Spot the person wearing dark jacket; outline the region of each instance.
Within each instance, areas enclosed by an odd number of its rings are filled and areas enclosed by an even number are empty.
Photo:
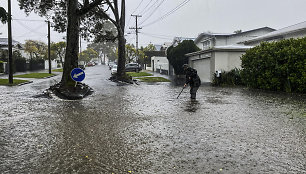
[[[189,83],[190,89],[191,99],[196,99],[196,93],[199,88],[200,84],[201,86],[201,81],[199,76],[198,75],[196,70],[190,67],[186,64],[183,65],[183,66],[185,74],[186,74],[186,80],[184,86],[185,88]]]

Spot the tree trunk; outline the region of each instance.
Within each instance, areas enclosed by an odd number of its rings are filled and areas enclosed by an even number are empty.
[[[123,77],[125,74],[125,64],[126,60],[125,53],[125,42],[124,33],[118,29],[118,71],[117,73],[118,77]]]
[[[67,33],[67,43],[66,50],[65,59],[62,78],[61,81],[61,86],[65,86],[66,87],[74,85],[75,83],[71,77],[70,74],[73,69],[78,67],[78,55],[79,45],[78,47],[79,39],[79,32],[80,26],[79,21],[79,17],[77,14],[78,4],[78,0],[68,0],[67,14],[68,18]]]

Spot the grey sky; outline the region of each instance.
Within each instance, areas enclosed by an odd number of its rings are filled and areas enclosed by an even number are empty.
[[[161,44],[164,42],[171,42],[174,36],[185,37],[197,37],[198,33],[209,31],[217,33],[234,33],[232,32],[239,29],[245,31],[267,26],[272,28],[279,29],[301,22],[306,21],[306,0],[126,0],[127,9],[126,18],[126,33],[132,32],[128,27],[135,27],[135,17],[130,17],[131,13],[141,15],[138,22],[142,28],[139,35],[139,44],[144,46],[150,43],[157,44]],[[15,40],[22,42],[27,39],[32,39],[46,41],[47,25],[42,21],[21,21],[15,20],[13,23],[13,36]],[[12,8],[13,18],[18,19],[44,20],[34,15],[26,18],[25,13],[18,8],[17,0],[12,0]],[[181,8],[160,20],[158,19],[166,14],[183,2],[187,2]],[[59,41],[65,35],[52,32],[52,41]],[[0,32],[3,33],[0,37],[7,37],[7,26],[0,24]],[[127,34],[127,42],[135,44],[135,34]],[[7,0],[0,0],[0,6],[7,8]],[[148,25],[146,25],[157,20],[159,22]],[[145,9],[146,6],[150,7]],[[153,3],[155,5],[151,7]]]

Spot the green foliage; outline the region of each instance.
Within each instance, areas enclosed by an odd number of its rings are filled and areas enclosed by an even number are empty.
[[[26,78],[42,78],[51,77],[55,75],[56,74],[42,73],[29,73],[31,74],[27,74],[17,75],[13,77]]]
[[[270,90],[278,91],[295,92],[299,92],[306,93],[306,37],[301,39],[289,39],[276,42],[268,43],[265,42],[247,51],[245,55],[242,56],[242,80],[248,87]]]
[[[22,72],[27,70],[26,61],[26,59],[21,55],[20,51],[16,50],[13,53],[14,68],[14,72]]]
[[[0,85],[5,86],[15,86],[23,83],[27,83],[30,81],[25,80],[13,79],[13,84],[10,84],[8,79],[0,79]]]
[[[5,62],[1,61],[0,62],[0,73],[4,73],[4,69],[3,64]]]
[[[216,73],[215,73],[213,78],[212,85],[216,86],[225,85],[234,86],[243,85],[241,78],[241,70],[240,70],[236,68],[228,72],[223,71],[219,77],[218,78]]]
[[[2,7],[0,7],[0,20],[2,23],[6,23],[8,18],[7,19],[7,14],[6,10]]]
[[[90,62],[91,60],[98,57],[98,53],[94,50],[90,48],[89,48],[85,50],[80,53],[79,58],[80,61]]]
[[[188,64],[188,60],[185,54],[201,50],[194,44],[195,43],[191,40],[184,40],[184,41],[178,44],[178,46],[174,47],[172,46],[167,49],[167,58],[169,61],[169,62],[173,67],[176,75],[180,75],[184,73],[182,68],[183,64]]]
[[[100,41],[100,42],[88,44],[87,48],[90,48],[96,51],[100,56],[104,58],[103,62],[105,63],[105,57],[109,57],[107,58],[111,61],[115,61],[116,59],[116,49],[118,44],[117,42],[107,41]]]
[[[30,62],[29,70],[31,71],[36,70],[41,70],[45,68],[45,60],[43,59],[31,59]]]
[[[136,78],[143,82],[171,82],[171,81],[162,77],[138,77],[140,78]]]
[[[129,76],[136,77],[148,76],[152,76],[152,74],[145,72],[126,72]]]
[[[63,66],[63,62],[65,61],[63,61],[65,56],[66,50],[66,42],[65,42],[61,41],[63,42],[51,43],[51,58],[52,60],[57,59],[59,59],[61,64],[62,64],[62,68]]]
[[[33,59],[46,59],[49,57],[47,56],[48,50],[47,46],[44,42],[33,40],[27,40],[25,44],[25,52],[29,53],[30,54],[30,58]]]
[[[137,53],[136,49],[133,44],[126,44],[125,46],[126,62],[127,63],[136,62],[137,60]]]

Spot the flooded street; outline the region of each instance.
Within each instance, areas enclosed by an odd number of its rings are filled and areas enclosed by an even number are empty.
[[[161,173],[165,174],[178,173],[182,174],[189,173],[285,173],[306,173],[306,101],[305,96],[248,90],[240,88],[219,88],[208,86],[201,86],[197,94],[197,101],[192,102],[189,98],[189,89],[185,89],[179,98],[176,98],[182,88],[171,83],[143,83],[131,85],[119,85],[108,80],[111,74],[106,65],[87,67],[84,82],[94,89],[94,93],[83,100],[73,101],[51,98],[41,95],[43,91],[60,80],[61,75],[47,79],[39,79],[30,84],[14,87],[0,86],[1,93],[0,138],[0,173],[99,173],[114,174],[127,173]]]

